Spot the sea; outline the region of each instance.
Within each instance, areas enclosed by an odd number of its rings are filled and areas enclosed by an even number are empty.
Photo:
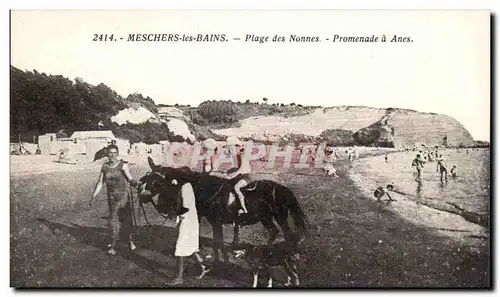
[[[357,160],[358,164],[353,167],[356,172],[375,182],[378,187],[393,183],[395,187],[395,192],[437,209],[446,210],[460,209],[484,217],[490,214],[490,165],[490,149],[470,149],[449,149],[437,151],[445,158],[446,163],[450,170],[453,165],[457,165],[457,175],[454,179],[449,173],[447,181],[441,182],[436,161],[427,162],[424,166],[421,182],[415,181],[415,169],[410,165],[418,152],[413,151],[388,154],[386,162],[384,155]]]

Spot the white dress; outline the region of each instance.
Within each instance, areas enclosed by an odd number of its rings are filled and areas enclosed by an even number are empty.
[[[193,189],[191,183],[187,183],[182,186],[181,193],[182,200],[183,206],[189,209],[189,211],[181,216],[183,217],[180,223],[178,231],[178,236],[175,249],[175,256],[180,256],[185,257],[190,256],[194,253],[199,251],[199,225],[197,212],[195,202],[195,197]]]

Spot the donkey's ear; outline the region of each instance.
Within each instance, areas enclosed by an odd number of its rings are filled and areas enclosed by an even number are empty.
[[[152,158],[150,157],[148,157],[148,163],[150,167],[153,170],[151,171],[155,171],[157,168],[157,167],[154,162]]]

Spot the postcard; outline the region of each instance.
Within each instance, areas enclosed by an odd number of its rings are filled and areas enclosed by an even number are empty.
[[[491,191],[490,110],[491,12],[483,10],[47,10],[11,10],[10,111],[10,287],[21,288],[286,288],[491,288],[490,211]]]

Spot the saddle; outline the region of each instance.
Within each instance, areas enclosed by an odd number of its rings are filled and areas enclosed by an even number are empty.
[[[241,207],[239,204],[239,199],[237,199],[237,195],[234,189],[235,185],[242,179],[248,179],[247,175],[239,175],[234,178],[226,181],[221,184],[219,179],[219,183],[211,185],[209,184],[202,185],[201,188],[207,192],[202,194],[206,196],[201,201],[212,201],[216,202],[212,205],[224,209],[230,213],[234,213]],[[233,207],[236,205],[238,207]]]
[[[235,184],[237,183],[232,180],[229,180],[229,181],[220,186],[219,193],[217,198],[218,204],[224,208],[229,212],[231,213],[236,209],[233,207],[235,203],[238,203],[238,207],[240,207],[239,204],[239,199],[237,199],[237,195],[234,189]]]

